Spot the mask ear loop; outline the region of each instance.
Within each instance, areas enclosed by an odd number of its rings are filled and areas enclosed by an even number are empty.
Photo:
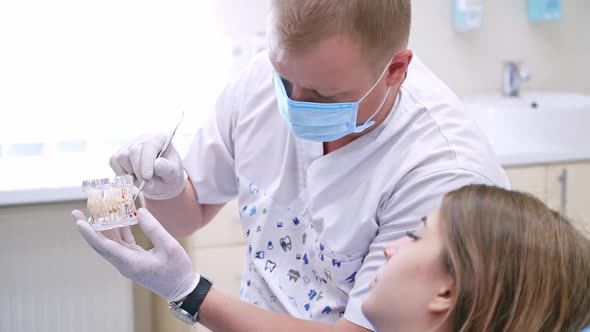
[[[365,122],[362,126],[367,126],[368,123],[372,121],[372,119],[375,115],[379,113],[380,109],[381,110],[387,99],[392,88],[388,87],[386,95],[380,105],[377,109]]]
[[[383,100],[373,115],[371,115],[363,125],[363,126],[367,124],[375,115],[377,115],[385,103],[385,102],[389,96],[389,92],[391,92],[391,87],[387,88],[387,93],[385,94],[385,98],[383,98]],[[408,72],[407,69],[404,75],[404,81],[407,77],[408,79]],[[381,78],[380,77],[378,82],[382,80],[380,79],[384,77],[381,75]]]
[[[391,63],[389,62],[386,67],[383,71],[379,77],[373,85],[357,102],[359,104],[371,93],[384,76],[387,71],[388,70]]]
[[[361,131],[365,129],[371,125],[367,125],[372,119],[381,109],[385,103],[389,95],[391,88],[389,87],[385,96],[382,102],[375,112],[367,119],[363,125],[359,126],[359,128],[363,128]],[[359,100],[359,103],[368,95],[382,78],[385,73],[389,67],[389,65],[388,65],[383,72],[380,77],[374,85],[364,97]],[[405,73],[404,80],[406,79],[408,75],[408,71],[406,69]]]
[[[391,88],[392,87],[388,87],[386,95],[382,101],[380,105],[374,113],[366,120],[364,124],[360,126],[364,129],[370,126],[368,123],[372,121],[372,118],[377,115],[385,103],[389,95]],[[371,88],[358,102],[360,104],[365,97],[368,96],[381,80],[382,79],[389,68],[390,63],[388,63],[388,64],[378,79]],[[407,77],[407,70],[405,73]]]

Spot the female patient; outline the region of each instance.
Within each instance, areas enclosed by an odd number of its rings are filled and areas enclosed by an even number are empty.
[[[482,185],[472,185],[461,188],[446,195],[439,210],[424,218],[420,227],[405,238],[392,243],[384,249],[388,261],[378,272],[370,293],[363,305],[363,311],[380,332],[389,331],[560,331],[577,332],[590,323],[590,240],[568,222],[537,199],[526,194]]]

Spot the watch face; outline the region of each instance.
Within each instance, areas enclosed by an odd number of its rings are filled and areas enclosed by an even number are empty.
[[[172,313],[179,319],[184,322],[188,324],[193,325],[196,323],[196,318],[194,317],[184,310],[174,306],[170,306],[169,308]]]

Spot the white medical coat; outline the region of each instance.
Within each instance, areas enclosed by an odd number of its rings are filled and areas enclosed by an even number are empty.
[[[184,166],[202,204],[221,204],[237,198],[245,237],[248,245],[246,264],[242,280],[241,298],[260,307],[300,318],[334,323],[342,316],[352,322],[369,329],[374,329],[361,312],[361,303],[377,270],[385,261],[383,250],[384,244],[405,235],[405,231],[416,228],[420,219],[439,206],[444,193],[470,183],[482,183],[508,187],[508,181],[482,132],[470,118],[459,100],[416,56],[413,60],[392,111],[385,121],[371,132],[324,156],[322,143],[303,140],[294,136],[281,119],[272,82],[272,68],[266,53],[261,53],[222,93],[218,100],[216,112],[198,132],[184,161]],[[219,264],[224,264],[224,257],[219,257]]]

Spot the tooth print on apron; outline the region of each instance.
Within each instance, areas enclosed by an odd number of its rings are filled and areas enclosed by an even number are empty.
[[[276,202],[261,188],[244,177],[237,177],[239,192],[238,206],[242,225],[247,244],[247,253],[246,266],[242,278],[240,296],[242,300],[272,311],[286,313],[298,318],[314,320],[333,324],[343,315],[348,299],[348,294],[354,284],[356,273],[360,267],[362,259],[335,254],[321,244],[307,211],[307,194],[305,190],[288,205]]]

